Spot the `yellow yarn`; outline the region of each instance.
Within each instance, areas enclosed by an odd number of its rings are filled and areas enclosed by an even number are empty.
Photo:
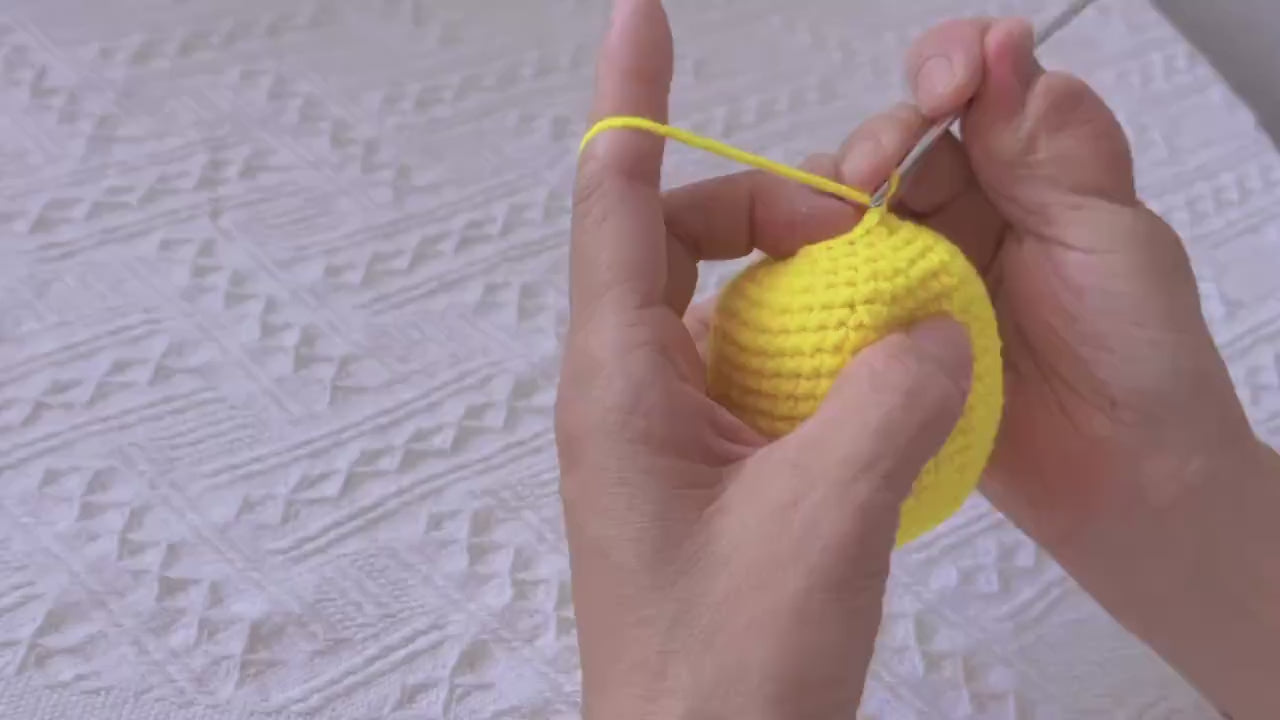
[[[703,137],[689,131],[655,122],[642,117],[617,116],[603,119],[597,123],[585,134],[580,146],[580,150],[585,148],[596,136],[610,129],[637,129],[680,141],[690,146],[767,171],[864,206],[870,206],[872,202],[870,195],[823,177],[758,156],[709,138]],[[897,178],[895,174],[891,191],[896,189]]]
[[[974,357],[973,381],[963,414],[943,448],[923,469],[902,509],[897,540],[899,547],[936,527],[955,512],[976,487],[992,449],[1004,405],[1001,349],[995,314],[983,280],[962,252],[938,233],[879,208],[870,208],[855,228],[841,235],[806,247],[786,260],[766,259],[749,267],[723,289],[713,321],[708,363],[708,393],[752,428],[772,439],[786,434],[817,410],[842,368],[857,352],[885,336],[932,316],[946,313],[968,329]],[[654,132],[789,178],[860,204],[870,205],[870,196],[839,184],[643,118],[610,118],[591,129],[582,145],[604,129],[626,127]]]

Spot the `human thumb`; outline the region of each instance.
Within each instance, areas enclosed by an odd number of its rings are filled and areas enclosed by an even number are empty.
[[[783,441],[789,451],[814,459],[814,482],[842,484],[880,484],[891,497],[901,501],[910,492],[911,484],[926,463],[940,450],[962,413],[971,380],[972,362],[967,330],[950,318],[931,318],[873,344],[856,355],[835,382],[817,413]]]
[[[1044,230],[1044,224],[1074,211],[1085,200],[1126,207],[1137,204],[1132,156],[1124,128],[1105,102],[1085,81],[1066,73],[1046,71],[1035,58],[1032,27],[1019,19],[997,21],[985,35],[983,51],[985,68],[982,84],[963,119],[963,136],[975,174],[984,191],[1004,217],[1017,227]]]
[[[734,490],[748,495],[757,512],[765,516],[790,513],[792,520],[785,525],[815,544],[828,544],[841,550],[825,560],[846,567],[858,560],[847,553],[869,552],[871,558],[889,555],[896,535],[899,510],[921,470],[940,451],[963,412],[972,376],[972,356],[966,328],[949,318],[933,318],[878,341],[857,353],[838,377],[818,411],[796,429],[764,450],[761,460],[770,470],[747,477]]]
[[[955,321],[938,319],[888,337],[858,352],[834,383],[820,409],[793,432],[763,448],[744,464],[709,513],[712,520],[711,550],[704,555],[722,579],[726,600],[720,610],[744,612],[739,637],[751,637],[750,646],[770,648],[769,653],[746,653],[735,671],[745,688],[788,699],[785,712],[795,717],[852,717],[863,687],[851,679],[865,677],[878,631],[900,507],[920,469],[939,451],[962,412],[971,374],[967,332]]]

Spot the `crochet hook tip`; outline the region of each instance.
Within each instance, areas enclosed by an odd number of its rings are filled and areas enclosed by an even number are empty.
[[[901,185],[923,157],[949,128],[961,118],[959,112],[935,123],[906,155],[888,180],[881,185],[871,197],[871,207],[883,207],[888,201],[895,188]],[[1066,7],[1035,31],[1034,44],[1037,48],[1055,35],[1073,21],[1098,0],[1072,0]]]

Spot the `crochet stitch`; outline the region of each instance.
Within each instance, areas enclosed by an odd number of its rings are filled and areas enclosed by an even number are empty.
[[[786,434],[817,410],[843,366],[859,351],[887,335],[934,315],[948,314],[968,329],[974,360],[971,388],[961,418],[941,450],[923,469],[901,511],[897,544],[903,545],[937,526],[957,510],[976,486],[993,446],[1003,403],[1001,355],[995,316],[983,281],[960,250],[933,230],[872,208],[851,232],[805,248],[784,261],[766,260],[744,270],[720,295],[713,321],[708,363],[710,395],[758,432],[772,439]]]

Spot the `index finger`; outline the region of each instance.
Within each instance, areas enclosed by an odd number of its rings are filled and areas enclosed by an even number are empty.
[[[571,251],[571,309],[576,313],[589,309],[639,309],[663,303],[667,264],[660,182],[664,139],[634,130],[620,129],[601,134],[589,143],[581,155],[575,189]],[[631,115],[666,123],[673,66],[673,45],[668,21],[660,0],[615,0],[612,24],[600,51],[592,116],[593,122],[609,116]]]
[[[931,29],[913,43],[907,55],[906,67],[909,85],[915,100],[926,117],[932,120],[948,116],[963,109],[978,91],[984,75],[984,61],[982,51],[985,34],[994,22],[988,18],[949,20]]]

